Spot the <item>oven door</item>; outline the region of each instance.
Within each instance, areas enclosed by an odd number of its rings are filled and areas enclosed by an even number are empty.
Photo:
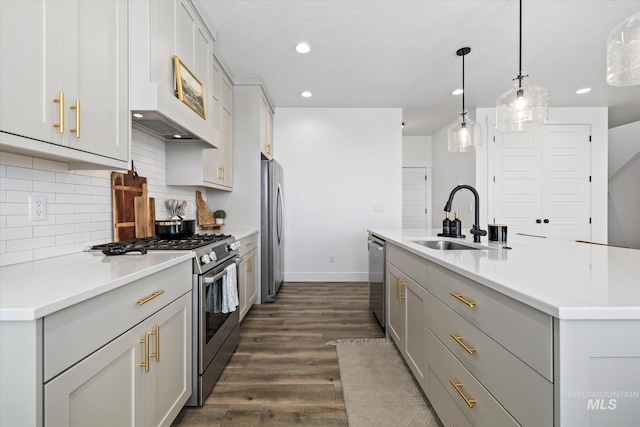
[[[207,273],[200,276],[199,283],[199,323],[198,327],[199,335],[199,374],[203,374],[206,369],[222,346],[228,336],[239,321],[239,316],[237,306],[234,312],[222,313],[223,280],[226,275],[226,267],[232,265],[237,266],[235,260],[231,259]]]

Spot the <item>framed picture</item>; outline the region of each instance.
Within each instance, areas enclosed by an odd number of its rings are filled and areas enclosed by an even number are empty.
[[[182,62],[177,56],[174,56],[174,66],[176,81],[177,94],[178,98],[204,119],[206,119],[204,100],[204,90],[202,85],[200,82]]]

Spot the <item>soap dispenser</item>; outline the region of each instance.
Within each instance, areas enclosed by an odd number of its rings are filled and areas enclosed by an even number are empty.
[[[451,223],[451,227],[450,234],[456,237],[460,237],[461,235],[462,225],[460,220],[459,217],[458,211],[455,211],[455,218]]]
[[[449,213],[445,211],[445,217],[442,224],[443,226],[442,230],[442,234],[446,236],[451,234],[451,228],[452,222],[449,218]]]

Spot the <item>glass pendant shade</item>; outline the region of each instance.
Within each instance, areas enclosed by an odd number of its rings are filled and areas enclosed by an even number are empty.
[[[465,118],[467,113],[465,111],[459,114],[459,119],[447,129],[448,149],[449,152],[464,152],[476,150],[482,146],[482,136],[480,123]]]
[[[513,88],[501,95],[496,101],[496,129],[503,131],[521,131],[526,123],[536,123],[534,122],[546,123],[548,115],[548,92],[544,87],[523,85],[519,87],[518,79],[515,79]]]
[[[640,12],[633,15],[614,28],[609,35],[607,42],[607,75],[606,80],[609,85],[618,86],[627,86],[640,84]]]

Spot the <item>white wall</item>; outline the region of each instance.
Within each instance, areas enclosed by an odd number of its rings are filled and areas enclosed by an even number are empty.
[[[608,216],[608,243],[616,245],[629,246],[640,250],[640,224],[639,220],[640,200],[640,156],[640,122],[636,122],[614,128],[609,129],[609,168],[608,173],[609,179]]]
[[[445,127],[432,136],[432,160],[433,164],[432,195],[432,223],[434,228],[440,228],[444,217],[444,207],[452,190],[458,185],[463,184],[475,186],[476,171],[476,161],[475,152],[457,153],[449,153],[448,148],[446,128]],[[449,218],[453,219],[455,211],[458,211],[462,222],[463,234],[469,236],[469,230],[474,222],[474,198],[472,193],[465,189],[456,193]],[[481,204],[486,202],[486,194],[479,193]],[[480,226],[485,229],[486,222]]]
[[[112,220],[111,171],[70,171],[65,163],[0,152],[0,265],[7,265],[81,251],[87,246],[113,241]],[[164,143],[137,131],[133,131],[132,157],[139,175],[148,178],[149,197],[155,197],[157,218],[167,217],[168,213],[164,205],[164,199],[182,199],[187,201],[187,218],[196,219],[195,188],[179,187],[166,187],[165,182],[165,154]],[[43,221],[28,221],[28,195],[45,195],[47,202],[47,219]]]
[[[423,167],[427,168],[432,166],[432,136],[402,136],[402,167]]]
[[[284,171],[285,235],[285,281],[367,281],[368,275],[367,228],[401,227],[401,174],[402,162],[401,109],[297,108],[276,108],[274,131],[275,154]],[[373,205],[383,205],[384,212],[373,212]],[[330,254],[335,254],[335,263],[330,263]]]

